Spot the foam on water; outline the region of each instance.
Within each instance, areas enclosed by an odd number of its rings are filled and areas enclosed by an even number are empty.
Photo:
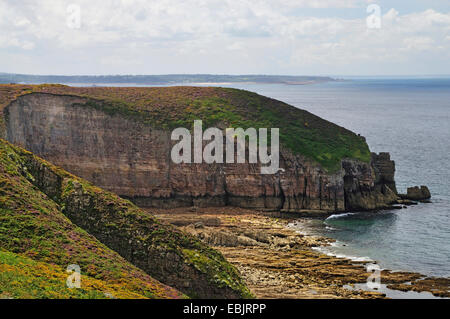
[[[320,246],[321,247],[312,247],[313,250],[317,251],[326,255],[338,258],[343,258],[351,260],[357,262],[374,262],[370,257],[364,256],[363,257],[359,256],[355,256],[343,254],[340,254],[335,252],[328,246],[324,247]],[[334,242],[331,246],[332,248],[333,246]],[[335,248],[337,246],[335,245],[334,245]]]
[[[356,213],[345,213],[341,214],[334,214],[328,217],[326,220],[341,218],[343,218],[354,215]]]

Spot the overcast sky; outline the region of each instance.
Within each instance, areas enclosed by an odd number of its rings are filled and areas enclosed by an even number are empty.
[[[39,74],[158,74],[181,73],[319,75],[391,75],[450,74],[450,0],[388,0],[166,0],[43,0],[39,1],[0,0],[0,72]],[[366,22],[368,4],[377,4],[381,9],[381,28],[375,28],[376,20],[370,20],[370,29]],[[78,7],[80,12],[78,25]]]

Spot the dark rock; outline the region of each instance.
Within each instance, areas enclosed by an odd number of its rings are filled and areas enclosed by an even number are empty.
[[[419,204],[415,201],[414,201],[407,199],[399,199],[401,200],[397,200],[397,204],[405,205],[408,206],[412,205],[416,205]]]
[[[372,165],[374,169],[376,178],[375,183],[378,186],[387,185],[394,193],[398,193],[397,192],[395,181],[395,162],[390,159],[390,154],[386,152],[381,152],[378,154],[372,152]],[[381,191],[381,187],[379,190]]]
[[[249,229],[251,230],[247,230],[242,234],[258,242],[265,243],[267,244],[270,243],[270,235],[266,232],[257,231],[253,230]]]
[[[407,190],[407,194],[402,194],[399,196],[403,199],[419,201],[423,200],[427,200],[431,198],[431,194],[427,186],[426,186],[421,185],[420,188],[417,186],[408,188]]]
[[[204,228],[204,224],[201,222],[197,222],[194,224],[194,228],[198,229],[199,228]]]

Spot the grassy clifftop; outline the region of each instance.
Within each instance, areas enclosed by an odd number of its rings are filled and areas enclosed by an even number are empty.
[[[113,194],[104,191],[27,152],[0,139],[0,270],[0,294],[15,297],[98,297],[107,294],[121,298],[184,298],[180,290],[192,297],[252,297],[242,281],[236,269],[229,264],[220,253],[210,248],[196,239],[158,221],[151,215]],[[69,264],[78,264],[86,277],[82,281],[82,290],[70,293],[64,289],[66,275],[65,270]]]
[[[150,88],[100,87],[83,88],[60,85],[0,85],[0,111],[13,100],[22,95],[37,92],[79,96],[89,98],[88,106],[101,109],[108,113],[119,114],[136,119],[160,128],[171,129],[178,127],[191,127],[194,119],[202,119],[205,127],[214,126],[240,127],[244,128],[253,127],[280,128],[280,137],[281,143],[295,154],[300,154],[320,164],[328,171],[340,170],[342,158],[352,158],[366,162],[370,162],[370,151],[364,139],[350,131],[318,117],[306,111],[298,109],[285,103],[247,91],[227,88],[201,87],[154,87]]]

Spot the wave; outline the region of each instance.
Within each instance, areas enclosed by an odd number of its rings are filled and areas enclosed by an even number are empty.
[[[336,253],[331,251],[325,247],[312,247],[312,249],[324,254],[328,256],[332,256],[332,257],[349,259],[349,260],[357,262],[373,262],[375,261],[371,258],[366,256],[356,256],[341,254]]]
[[[312,247],[312,249],[329,256],[348,259],[352,261],[359,262],[365,262],[369,263],[374,261],[373,259],[367,256],[355,256],[351,254],[344,254],[340,252],[336,251],[343,247],[348,246],[347,243],[336,240],[337,241],[332,242],[325,246]],[[324,237],[323,231],[319,231],[317,226],[313,226],[314,222],[307,220],[299,220],[291,222],[287,226],[295,229],[299,233],[306,235],[319,236]],[[350,216],[358,214],[356,213],[344,213],[342,214],[335,214],[328,217],[327,219],[331,219],[344,218]],[[320,227],[328,232],[338,230],[334,225],[332,226],[324,224]]]
[[[344,218],[349,216],[356,215],[356,213],[344,213],[342,214],[334,214],[330,216],[327,218],[325,219],[328,220],[333,219]]]

